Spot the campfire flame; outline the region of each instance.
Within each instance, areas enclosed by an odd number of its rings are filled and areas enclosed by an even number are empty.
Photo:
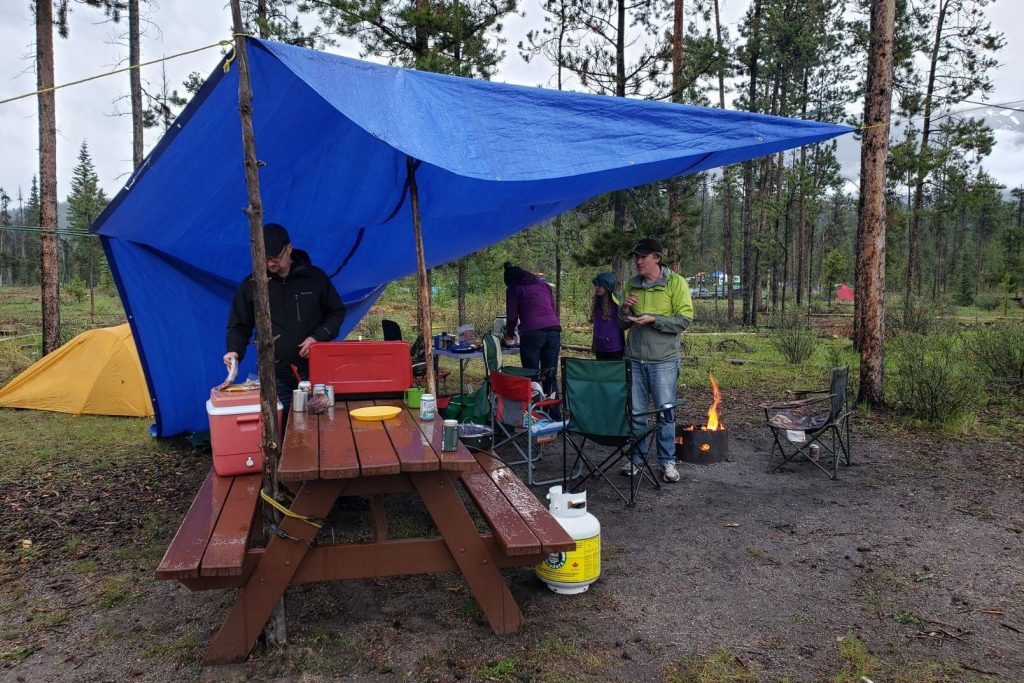
[[[713,401],[708,411],[708,417],[705,429],[709,431],[724,429],[724,425],[720,425],[719,420],[718,409],[721,399],[719,388],[713,375],[709,370],[708,375],[713,391]]]

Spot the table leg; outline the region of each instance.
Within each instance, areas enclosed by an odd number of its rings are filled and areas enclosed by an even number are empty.
[[[240,590],[236,601],[216,636],[204,654],[203,666],[243,661],[247,658],[264,626],[281,598],[319,530],[306,522],[285,516],[279,526],[291,538],[272,537],[246,584]],[[322,519],[328,515],[333,504],[349,480],[317,480],[303,483],[291,507],[292,511],[298,514]]]
[[[494,558],[488,550],[455,487],[452,475],[444,471],[433,472],[409,473],[410,477],[462,574],[495,633],[501,635],[516,633],[522,630],[525,620],[506,583]]]

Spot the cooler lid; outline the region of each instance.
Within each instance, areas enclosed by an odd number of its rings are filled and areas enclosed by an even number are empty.
[[[258,386],[254,388],[241,390],[229,390],[211,389],[210,397],[210,401],[213,407],[222,408],[254,405],[258,406],[260,402],[260,390]]]

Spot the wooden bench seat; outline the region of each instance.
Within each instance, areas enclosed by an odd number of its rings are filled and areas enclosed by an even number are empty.
[[[575,542],[526,485],[501,460],[484,453],[474,453],[479,468],[460,475],[461,482],[492,530],[503,552],[511,557],[571,551],[575,549]]]
[[[242,575],[244,561],[262,484],[262,473],[225,477],[219,476],[211,469],[156,571],[157,578],[177,580],[201,577],[235,576]]]

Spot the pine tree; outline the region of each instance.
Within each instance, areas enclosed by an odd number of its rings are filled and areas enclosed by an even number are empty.
[[[68,224],[70,229],[84,231],[88,230],[107,204],[107,198],[99,183],[86,142],[83,141],[73,173],[70,193],[67,199],[68,207]],[[107,268],[97,238],[89,236],[79,250],[81,257],[77,259],[79,266],[75,270],[84,274],[88,286],[90,298],[90,316],[95,317],[95,287],[100,278],[99,270]]]

